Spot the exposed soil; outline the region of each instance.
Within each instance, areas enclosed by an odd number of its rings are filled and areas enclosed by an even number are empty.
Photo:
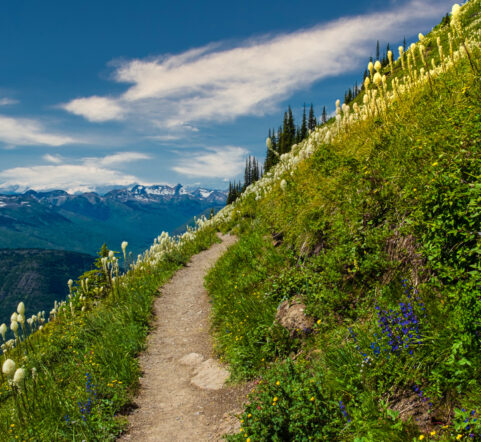
[[[210,334],[210,304],[203,282],[206,272],[236,239],[228,235],[220,237],[222,242],[193,257],[187,266],[176,273],[170,282],[164,286],[154,306],[155,317],[154,328],[148,338],[147,350],[140,358],[143,375],[140,381],[141,387],[136,402],[137,407],[129,417],[130,423],[127,433],[120,437],[119,441],[221,441],[223,434],[237,432],[240,426],[234,414],[239,413],[249,385],[228,386],[224,384],[228,376],[226,369],[215,359],[212,349],[212,340]]]

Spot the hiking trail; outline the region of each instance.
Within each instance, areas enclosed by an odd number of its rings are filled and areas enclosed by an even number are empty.
[[[236,240],[234,236],[220,235],[221,242],[194,256],[186,266],[177,271],[171,280],[161,288],[161,295],[155,300],[153,329],[148,336],[146,351],[140,355],[141,368],[143,372],[138,395],[135,399],[136,408],[129,416],[129,429],[117,440],[122,441],[221,441],[224,433],[233,433],[239,431],[240,425],[234,415],[239,413],[249,385],[228,386],[224,384],[228,377],[228,372],[213,355],[212,339],[210,335],[210,305],[207,292],[203,284],[205,274]]]

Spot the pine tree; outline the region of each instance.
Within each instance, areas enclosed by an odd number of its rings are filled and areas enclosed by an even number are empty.
[[[327,114],[325,106],[323,106],[322,117],[322,124],[325,124],[327,121]]]
[[[302,120],[302,125],[300,130],[300,134],[299,138],[301,138],[297,141],[300,141],[306,138],[308,134],[308,129],[306,115],[306,107],[304,103],[303,115]]]
[[[317,124],[317,123],[314,111],[313,104],[311,103],[308,120],[308,129],[312,131],[316,128]]]
[[[377,40],[376,53],[376,60],[379,60],[380,56],[380,45],[379,40]]]

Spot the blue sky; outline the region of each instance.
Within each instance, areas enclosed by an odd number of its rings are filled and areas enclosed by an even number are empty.
[[[405,35],[409,44],[419,32],[427,33],[451,7],[452,1],[439,0],[275,1],[138,1],[85,0],[81,2],[17,0],[0,3],[0,189],[37,190],[60,188],[72,191],[92,190],[134,183],[179,183],[224,188],[227,180],[242,175],[245,155],[254,155],[263,160],[267,130],[280,124],[284,110],[290,103],[297,118],[301,117],[303,103],[314,103],[316,114],[320,114],[323,105],[332,112],[336,100],[361,77],[370,56],[375,54],[376,39],[383,49],[388,41],[395,48]]]

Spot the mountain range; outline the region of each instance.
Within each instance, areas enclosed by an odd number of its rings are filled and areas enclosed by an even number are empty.
[[[39,192],[30,190],[22,194],[0,194],[0,248],[35,248],[69,250],[94,255],[105,241],[110,249],[119,250],[121,241],[129,241],[129,250],[136,254],[146,249],[161,232],[180,233],[195,216],[210,213],[211,209],[218,210],[225,205],[227,192],[202,188],[187,188],[179,184],[175,186],[163,185],[148,186],[136,185],[126,188],[112,190],[103,195],[93,192],[77,194],[70,194],[62,190]]]

